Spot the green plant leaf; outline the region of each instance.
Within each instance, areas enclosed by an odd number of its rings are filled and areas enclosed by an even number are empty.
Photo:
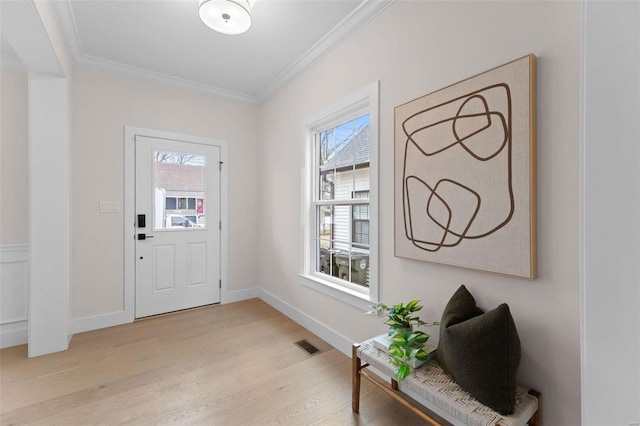
[[[405,345],[407,344],[407,340],[404,333],[397,333],[392,336],[392,340],[393,342],[398,344]]]
[[[422,345],[427,342],[429,338],[428,334],[421,332],[416,333],[412,334],[410,342],[413,343],[421,344]]]
[[[422,349],[418,349],[417,353],[415,355],[415,359],[422,361],[426,360],[428,356],[428,354]]]
[[[410,360],[415,359],[417,355],[421,349],[417,348],[412,348],[407,351],[407,359]]]
[[[404,358],[404,350],[400,347],[398,345],[392,344],[389,347],[389,352],[392,357]]]
[[[404,362],[401,358],[392,357],[391,360],[392,364],[397,367],[401,366]]]
[[[407,309],[411,312],[415,312],[420,311],[423,307],[424,306],[417,304],[421,301],[419,300],[413,300],[407,304]]]
[[[410,367],[406,364],[404,363],[398,367],[395,372],[395,377],[397,381],[401,381],[405,379],[410,373]]]
[[[397,328],[403,328],[404,326],[404,324],[403,323],[392,318],[390,318],[384,323],[392,327]]]
[[[409,334],[406,339],[408,343],[409,342],[411,343],[413,342],[419,337],[421,332],[417,331]]]

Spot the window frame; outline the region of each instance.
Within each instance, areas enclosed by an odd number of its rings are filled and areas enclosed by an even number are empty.
[[[379,301],[378,213],[379,131],[379,82],[377,81],[346,97],[305,120],[302,125],[302,138],[304,146],[302,153],[302,175],[301,218],[302,252],[299,277],[301,283],[323,293],[350,304],[363,308]],[[315,143],[316,134],[365,114],[370,114],[369,131],[369,247],[369,288],[354,284],[316,272],[316,252],[315,247],[317,193],[318,178],[316,170],[318,164]],[[351,217],[349,227],[353,226]]]

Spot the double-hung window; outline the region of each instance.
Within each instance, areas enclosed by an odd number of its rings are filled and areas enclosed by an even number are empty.
[[[347,98],[307,121],[304,125],[304,178],[302,216],[304,226],[303,241],[302,282],[321,291],[351,303],[361,304],[362,300],[377,302],[378,286],[377,210],[378,190],[377,180],[378,158],[378,88],[377,83]]]

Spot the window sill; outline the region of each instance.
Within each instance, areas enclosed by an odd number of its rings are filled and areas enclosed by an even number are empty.
[[[311,275],[300,274],[299,277],[302,284],[324,294],[348,304],[366,311],[370,310],[372,304],[377,302],[372,301],[369,294],[361,293],[319,278]]]

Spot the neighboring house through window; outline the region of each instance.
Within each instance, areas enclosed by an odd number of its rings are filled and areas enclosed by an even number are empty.
[[[352,207],[352,241],[355,247],[368,248],[369,242],[369,204],[357,204]],[[354,191],[353,196],[354,199],[369,199],[369,190],[365,191]]]
[[[301,275],[303,283],[340,298],[355,303],[361,299],[377,302],[377,202],[378,90],[377,83],[347,98],[305,123],[305,184],[303,190],[304,256]]]
[[[205,226],[204,203],[204,189],[205,175],[204,158],[200,156],[166,152],[155,152],[156,159],[154,168],[155,194],[155,215],[157,216],[156,229],[173,228],[178,227],[177,221],[189,221],[202,226]]]

